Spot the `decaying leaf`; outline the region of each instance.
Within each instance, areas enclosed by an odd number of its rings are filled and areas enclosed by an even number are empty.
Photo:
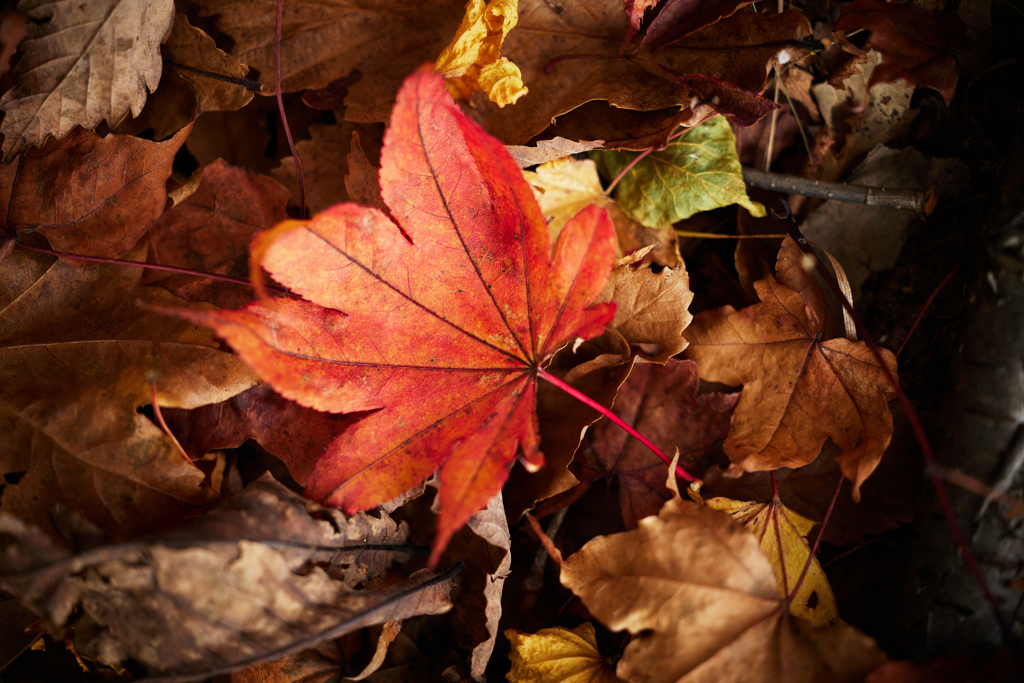
[[[694,317],[687,310],[693,299],[685,266],[681,261],[675,268],[660,268],[656,271],[642,262],[644,250],[618,260],[612,271],[607,285],[597,300],[616,303],[615,316],[608,326],[623,336],[630,344],[640,347],[638,355],[647,361],[662,364],[685,349],[687,342],[681,334]]]
[[[552,257],[545,224],[528,185],[503,146],[468,120],[447,93],[440,77],[422,69],[409,78],[398,99],[385,140],[380,177],[383,197],[401,228],[375,209],[340,204],[308,221],[288,221],[254,240],[254,261],[307,300],[284,299],[231,312],[179,312],[191,319],[211,326],[280,393],[309,407],[335,412],[381,409],[344,433],[328,449],[307,482],[306,495],[354,513],[394,498],[441,468],[440,513],[432,563],[458,528],[500,490],[518,450],[530,468],[541,466],[534,406],[538,365],[570,339],[599,335],[614,313],[610,304],[587,307],[604,286],[613,256],[613,228],[607,216],[596,210],[585,210],[563,230]]]
[[[203,476],[174,446],[168,437],[137,408],[153,403],[153,382],[157,388],[156,400],[164,407],[192,408],[224,400],[252,386],[258,380],[236,356],[221,349],[211,333],[201,327],[145,311],[135,303],[180,306],[189,304],[161,290],[138,286],[141,269],[101,264],[80,268],[18,248],[0,264],[0,474],[25,473],[7,481],[0,509],[57,536],[49,514],[57,503],[67,504],[114,539],[134,536],[177,520],[192,507],[209,503],[214,493],[203,485]],[[130,259],[142,259],[145,246],[126,255]]]
[[[712,24],[733,13],[740,7],[749,4],[752,0],[664,0],[663,6],[649,26],[641,44],[659,47],[681,39],[690,34]]]
[[[244,279],[248,274],[248,245],[255,232],[272,227],[286,218],[287,189],[271,178],[232,167],[220,160],[195,170],[188,182],[172,194],[173,206],[162,214],[150,229],[150,249],[149,262],[182,267]],[[204,301],[225,307],[242,305],[252,299],[251,290],[243,286],[212,281],[197,277],[150,270],[143,277],[144,284],[157,284],[190,301]]]
[[[167,197],[165,185],[171,174],[174,157],[191,130],[187,127],[165,142],[157,143],[126,135],[109,135],[103,139],[91,131],[79,129],[62,139],[50,141],[40,149],[27,151],[0,171],[0,223],[8,230],[23,236],[36,232],[46,237],[54,249],[83,255],[113,258],[120,257],[132,249],[154,220],[163,212]]]
[[[662,683],[715,680],[800,682],[807,681],[857,681],[886,659],[872,640],[849,626],[817,627],[790,615],[779,598],[772,567],[761,552],[756,539],[725,514],[678,498],[678,494],[655,515],[641,520],[636,530],[594,538],[562,564],[561,582],[581,599],[591,613],[612,631],[627,630],[633,635],[616,667],[616,675],[627,681]]]
[[[724,447],[736,473],[806,465],[816,458],[828,437],[844,450],[838,459],[844,474],[853,482],[853,498],[860,500],[860,486],[876,468],[892,436],[892,419],[887,403],[895,394],[867,345],[840,338],[825,340],[819,338],[827,316],[821,296],[800,265],[802,255],[791,239],[786,238],[776,267],[778,280],[769,275],[753,284],[762,302],[738,311],[729,306],[698,314],[684,333],[690,343],[685,356],[697,362],[703,378],[743,388]],[[893,375],[896,371],[895,358],[885,349],[881,351]]]
[[[711,498],[703,501],[709,508],[725,512],[751,532],[758,540],[762,551],[771,564],[775,575],[779,597],[786,600],[800,579],[810,555],[810,549],[806,536],[817,523],[793,512],[776,500],[766,504],[738,501],[725,498]],[[838,610],[832,590],[817,558],[813,558],[807,572],[789,606],[790,613],[817,625],[828,626],[838,623]]]
[[[683,466],[699,463],[708,446],[724,438],[728,432],[732,410],[738,399],[738,394],[711,393],[698,396],[699,379],[696,365],[691,361],[670,360],[663,366],[638,362],[616,396],[612,411],[668,453],[678,450]],[[665,465],[654,453],[609,421],[603,420],[590,429],[571,470],[582,483],[578,490],[566,493],[567,501],[579,496],[594,481],[601,477],[616,478],[619,484],[619,495],[622,518],[626,528],[635,528],[640,519],[657,513],[672,493],[665,486]]]
[[[948,105],[953,99],[958,79],[955,51],[972,46],[964,23],[953,11],[933,11],[918,5],[891,3],[880,0],[857,0],[844,7],[835,24],[833,36],[851,52],[860,53],[864,51],[851,45],[843,34],[863,29],[870,30],[868,44],[882,55],[881,62],[872,74],[870,85],[879,82],[889,82],[901,77],[913,85],[933,88],[940,92]]]
[[[509,145],[507,149],[520,167],[525,168],[552,161],[575,154],[589,151],[600,148],[604,144],[604,140],[582,140],[578,142],[561,137],[550,139],[538,140],[534,146]]]
[[[621,683],[609,662],[599,653],[594,627],[589,621],[571,630],[560,627],[546,628],[532,634],[524,633],[511,629],[504,631],[512,646],[510,654],[512,668],[506,679],[512,683],[564,682],[569,683]]]
[[[518,19],[518,0],[471,0],[467,3],[465,14],[455,36],[435,62],[435,70],[444,77],[447,89],[456,99],[469,100],[473,92],[479,91],[487,94],[489,100],[501,107],[514,103],[529,91],[523,84],[520,69],[506,58],[500,56],[501,46],[504,39],[515,26]]]
[[[30,18],[27,38],[23,43],[24,55],[13,72],[14,86],[0,98],[0,107],[6,112],[0,130],[4,136],[3,161],[7,161],[31,146],[42,146],[50,136],[61,139],[77,126],[94,130],[103,120],[113,128],[130,112],[137,117],[142,111],[148,92],[155,91],[160,80],[162,64],[160,46],[171,28],[174,16],[174,0],[90,0],[69,4],[47,0],[27,0],[18,5]]]
[[[97,548],[75,555],[49,544],[37,531],[8,516],[0,517],[6,543],[0,574],[0,584],[45,617],[52,628],[62,628],[77,608],[76,647],[83,655],[117,666],[130,657],[154,674],[193,676],[223,673],[283,655],[369,625],[420,614],[447,612],[453,571],[442,575],[416,574],[406,584],[383,589],[353,587],[382,572],[408,533],[385,514],[375,518],[361,513],[349,518],[299,497],[266,476],[204,516],[150,540]]]
[[[764,207],[748,198],[736,149],[736,141],[726,117],[716,116],[688,130],[664,149],[649,154],[626,173],[615,189],[616,200],[626,213],[647,227],[659,227],[672,224],[700,212],[738,203],[756,216],[765,216]],[[598,162],[603,173],[610,178],[616,177],[634,158],[635,154],[616,151],[603,151],[590,153]]]

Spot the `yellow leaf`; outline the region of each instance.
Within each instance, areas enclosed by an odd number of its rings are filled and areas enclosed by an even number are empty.
[[[816,523],[793,512],[779,502],[764,504],[737,501],[720,497],[706,500],[705,504],[713,509],[726,512],[755,535],[776,576],[780,597],[786,598],[799,578],[810,554],[810,549],[806,536]],[[818,625],[835,625],[839,618],[835,597],[819,562],[814,558],[800,587],[790,605],[790,613]]]
[[[519,68],[506,58],[500,56],[501,46],[506,35],[516,26],[518,19],[518,0],[491,0],[490,4],[482,0],[469,0],[464,18],[452,41],[436,60],[435,69],[445,78],[448,91],[457,99],[468,100],[474,91],[486,92],[490,100],[500,107],[514,103],[529,91],[524,86]]]
[[[535,634],[529,634],[510,629],[504,632],[511,644],[510,658],[512,662],[512,668],[506,679],[511,683],[621,683],[609,663],[598,651],[594,627],[591,623],[585,622],[573,630],[557,627],[543,629]]]

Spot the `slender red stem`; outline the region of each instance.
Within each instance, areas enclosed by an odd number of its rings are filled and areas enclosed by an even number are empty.
[[[895,355],[897,359],[909,340],[923,319],[926,313],[938,295],[960,267],[960,263],[958,260],[952,269],[943,279],[934,290],[931,294],[918,314],[907,334],[902,341]]]
[[[835,294],[840,303],[850,314],[860,335],[872,353],[878,365],[900,401],[922,453],[925,463],[925,475],[931,483],[936,493],[936,498],[953,538],[970,573],[982,592],[1000,629],[1005,642],[1011,644],[1018,642],[1007,622],[992,591],[973,554],[954,513],[942,480],[932,467],[935,462],[934,453],[915,409],[881,355],[877,342],[867,329],[859,315],[842,293],[834,277],[819,259],[797,226],[788,203],[782,200],[787,212],[785,218],[790,235],[802,251],[812,257],[817,271]]]
[[[630,171],[644,158],[653,152],[656,148],[652,146],[644,150],[626,165],[623,169],[611,182],[604,192],[604,194],[610,196],[612,191],[623,178]],[[687,129],[684,129],[668,137],[666,141],[672,141],[685,133]]]
[[[770,478],[772,489],[773,500],[779,500],[780,498],[778,486],[777,481],[776,473],[774,470],[770,472]]]
[[[80,255],[47,249],[30,245],[20,241],[16,241],[17,245],[28,250],[61,258],[89,262],[136,267],[178,274],[195,276],[243,286],[253,288],[253,283],[248,280],[180,267],[118,259]],[[269,286],[266,288],[285,295],[292,294],[287,290],[279,287]]]
[[[667,464],[671,466],[672,460],[648,439],[607,408],[554,375],[553,375],[540,368],[538,376],[561,390],[592,408],[616,424],[648,448]],[[677,464],[675,472],[678,477],[688,482],[699,481]]]
[[[818,551],[824,532],[841,490],[845,475],[840,474],[839,481],[828,508],[820,525],[815,541],[801,574],[787,598],[790,603],[795,597],[804,580],[815,557]]]
[[[275,37],[275,57],[274,72],[276,100],[287,141],[295,163],[300,196],[300,218],[304,218],[306,211],[305,186],[303,173],[300,158],[293,140],[283,101],[281,82],[281,48],[283,17],[283,8],[284,0],[277,0],[277,7]]]

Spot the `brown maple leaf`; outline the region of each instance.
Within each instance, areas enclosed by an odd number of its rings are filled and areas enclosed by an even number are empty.
[[[853,482],[853,498],[859,501],[861,485],[877,466],[892,436],[892,418],[886,403],[896,395],[867,345],[840,338],[824,340],[821,333],[828,314],[819,290],[801,268],[801,253],[789,238],[780,251],[776,269],[778,280],[769,275],[753,284],[761,302],[738,311],[728,306],[699,314],[684,334],[691,343],[685,355],[698,363],[703,378],[731,385],[744,385],[724,447],[736,472],[803,466],[814,460],[829,437],[844,450],[838,459],[844,474]],[[897,364],[890,351],[881,350],[893,375]]]
[[[886,658],[871,639],[846,624],[830,627],[814,626],[789,614],[785,600],[780,599],[772,567],[759,548],[758,540],[723,513],[679,498],[677,493],[656,516],[645,517],[635,530],[595,538],[561,563],[561,582],[578,596],[590,612],[612,631],[627,630],[633,635],[615,669],[623,680],[656,683],[728,681],[807,683],[822,681],[858,681]]]
[[[309,407],[335,412],[378,410],[334,441],[307,481],[306,495],[351,512],[376,506],[414,487],[440,466],[440,514],[431,562],[435,562],[453,533],[499,491],[518,452],[531,469],[541,466],[535,409],[536,380],[546,359],[571,338],[597,336],[613,316],[612,304],[589,306],[607,281],[614,251],[614,228],[605,213],[587,209],[565,227],[552,253],[545,222],[529,187],[504,147],[465,117],[445,90],[441,78],[425,69],[409,77],[398,98],[385,139],[380,175],[382,195],[399,226],[377,210],[350,204],[337,205],[308,221],[288,221],[254,239],[253,260],[306,300],[284,299],[231,312],[179,313],[213,328],[280,393]]]

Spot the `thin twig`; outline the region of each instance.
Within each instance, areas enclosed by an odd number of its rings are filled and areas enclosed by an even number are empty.
[[[248,280],[180,267],[118,259],[87,256],[47,249],[31,245],[16,239],[16,245],[35,252],[66,259],[97,263],[128,266],[199,277],[254,288],[254,284]],[[286,289],[268,285],[267,289],[286,295],[294,295]]]
[[[151,381],[152,397],[152,406],[154,414],[160,427],[173,443],[177,449],[191,466],[196,467],[195,463],[182,446],[169,427],[163,417],[158,401],[158,396],[157,385],[155,381]]]
[[[637,431],[612,411],[557,377],[540,368],[538,376],[552,384],[571,396],[589,406],[620,427],[643,444],[667,464],[671,466],[672,460],[648,439]],[[688,482],[692,483],[698,481],[695,477],[687,472],[680,466],[676,464],[676,475]]]
[[[260,92],[263,86],[258,82],[246,78],[234,77],[204,70],[182,64],[168,60],[164,60],[165,65],[188,71],[197,75],[208,78],[237,85],[251,91]]]
[[[777,192],[888,208],[912,210],[927,216],[934,207],[936,196],[932,190],[889,189],[815,180],[792,175],[772,173],[743,167],[743,179],[747,185]]]
[[[284,0],[277,0],[277,7],[275,37],[275,94],[281,120],[289,147],[293,157],[295,164],[300,196],[300,218],[304,218],[306,211],[305,186],[300,157],[295,146],[285,110],[281,88],[281,48]]]

